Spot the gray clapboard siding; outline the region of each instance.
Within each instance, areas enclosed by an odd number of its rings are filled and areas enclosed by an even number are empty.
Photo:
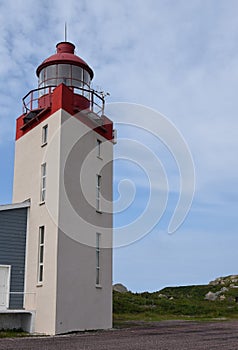
[[[27,219],[27,208],[13,208],[15,209],[1,210],[0,213],[0,265],[11,265],[11,269],[10,292],[13,293],[17,292],[23,294],[11,294],[9,308],[12,309],[23,309],[24,278],[25,270],[25,259],[26,241]]]

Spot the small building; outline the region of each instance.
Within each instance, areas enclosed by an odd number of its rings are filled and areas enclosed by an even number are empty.
[[[23,328],[31,332],[53,335],[72,331],[111,328],[112,324],[112,190],[114,133],[112,121],[104,114],[104,94],[95,91],[90,87],[94,73],[87,63],[74,54],[75,45],[68,42],[62,42],[56,45],[57,52],[48,58],[37,68],[38,88],[31,91],[23,98],[23,114],[17,119],[16,128],[15,160],[14,171],[13,204],[0,206],[0,328]]]

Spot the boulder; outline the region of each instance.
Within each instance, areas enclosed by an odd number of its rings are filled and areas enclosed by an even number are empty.
[[[124,293],[128,292],[128,290],[123,284],[119,283],[118,283],[114,285],[113,286],[113,291],[119,292],[120,293]]]
[[[210,291],[205,295],[205,300],[215,301],[218,297],[217,293],[214,293]]]
[[[158,297],[160,298],[164,298],[168,299],[168,296],[164,294],[159,294]]]

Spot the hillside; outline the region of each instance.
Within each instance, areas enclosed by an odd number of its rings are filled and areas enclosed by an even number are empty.
[[[219,278],[211,282],[207,285],[200,285],[176,287],[168,287],[156,292],[151,293],[147,292],[139,293],[125,292],[121,293],[116,291],[113,292],[113,300],[114,322],[137,320],[144,321],[155,321],[169,319],[207,320],[208,319],[231,319],[238,318],[238,276],[228,276]]]

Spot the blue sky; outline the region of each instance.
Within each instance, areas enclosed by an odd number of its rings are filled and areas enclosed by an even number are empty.
[[[54,53],[56,43],[64,40],[64,21],[68,22],[68,40],[76,45],[78,55],[85,59],[95,72],[94,87],[110,92],[108,112],[112,103],[139,104],[157,111],[165,115],[183,136],[193,157],[196,179],[196,185],[193,203],[186,220],[173,235],[168,235],[168,226],[179,198],[179,188],[180,174],[173,156],[163,143],[145,130],[117,125],[119,139],[127,138],[136,140],[156,154],[165,171],[169,185],[167,206],[164,214],[152,231],[139,240],[114,250],[114,283],[121,282],[134,291],[157,290],[165,286],[206,283],[220,275],[237,274],[238,218],[238,159],[237,155],[238,105],[238,2],[234,0],[167,0],[127,1],[87,0],[50,1],[10,0],[6,2],[0,1],[0,25],[1,29],[0,46],[0,149],[1,165],[0,188],[0,204],[11,202],[13,174],[15,119],[22,113],[21,99],[30,90],[37,87],[36,68],[44,59]],[[129,196],[134,193],[134,199],[127,209],[115,215],[115,226],[119,227],[134,222],[146,206],[150,191],[160,191],[159,184],[152,184],[145,173],[153,168],[153,162],[147,162],[148,167],[125,160],[115,160],[115,199],[118,198],[117,186],[124,178],[122,194],[129,203]],[[138,163],[145,161],[142,153]],[[121,151],[118,143],[115,154]]]

